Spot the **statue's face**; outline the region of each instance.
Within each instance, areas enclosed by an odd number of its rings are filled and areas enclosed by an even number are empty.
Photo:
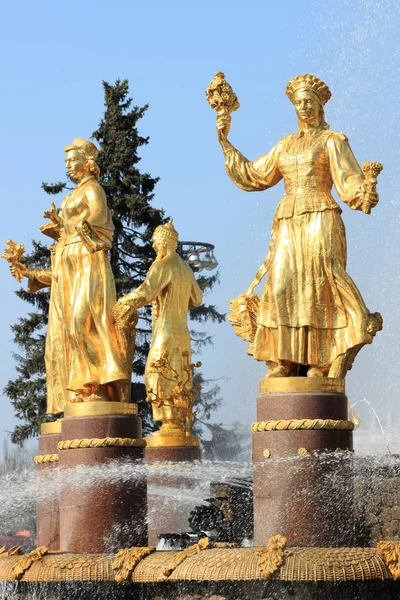
[[[83,177],[87,170],[86,165],[86,159],[76,150],[70,150],[66,152],[66,156],[65,161],[67,170],[70,177],[75,180],[79,180]]]
[[[158,236],[154,236],[153,239],[153,248],[157,254],[162,250],[162,245],[161,240]]]
[[[294,100],[294,104],[297,116],[299,120],[305,123],[310,123],[317,122],[319,125],[320,115],[320,105],[317,99],[313,93],[308,91],[298,91],[295,95]]]

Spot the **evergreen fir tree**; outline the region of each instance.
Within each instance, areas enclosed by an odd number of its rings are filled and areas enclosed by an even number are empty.
[[[118,297],[130,292],[142,283],[155,256],[151,240],[154,229],[166,221],[164,211],[153,206],[154,190],[158,180],[147,173],[141,173],[138,167],[140,148],[148,143],[149,139],[141,136],[138,131],[138,123],[148,109],[148,104],[142,107],[132,106],[132,100],[129,96],[128,81],[117,80],[113,86],[103,81],[105,97],[105,112],[98,128],[92,136],[100,148],[98,162],[101,172],[99,181],[105,191],[115,227],[114,243],[109,255],[115,279]],[[16,355],[18,377],[6,385],[5,392],[14,406],[16,416],[26,423],[16,426],[12,436],[12,441],[20,444],[26,439],[39,433],[41,423],[45,420],[46,396],[44,358],[44,344],[49,298],[49,292],[43,291],[29,294],[21,288],[16,294],[35,307],[35,311],[22,318],[12,327],[15,342],[22,350],[22,355]],[[139,414],[142,418],[145,433],[155,428],[151,418],[151,407],[145,400],[145,389],[142,381],[149,345],[151,330],[151,307],[146,307],[140,311],[133,368],[133,382],[132,389],[133,401],[139,404]],[[199,415],[208,418],[212,409],[219,405],[218,387],[199,393],[196,409]],[[190,313],[191,320],[199,322],[211,321],[221,323],[225,317],[212,305],[203,305]],[[47,267],[49,262],[49,250],[41,243],[33,242],[33,251],[28,257],[26,263],[28,267]],[[206,334],[192,330],[191,334],[195,351],[210,342],[211,338]],[[218,274],[210,277],[199,277],[198,282],[203,291],[210,290],[218,281]],[[59,182],[55,184],[41,184],[47,194],[58,194],[66,189],[67,183]]]

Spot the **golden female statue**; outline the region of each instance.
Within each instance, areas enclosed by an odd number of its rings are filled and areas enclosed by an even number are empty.
[[[111,247],[114,228],[104,191],[98,182],[99,168],[95,161],[98,151],[95,144],[77,137],[71,145],[66,147],[66,167],[71,178],[79,182],[74,190],[64,198],[58,213],[54,205],[44,215],[52,220],[41,228],[42,232],[55,239],[57,243],[52,248],[52,264],[50,269],[28,269],[20,262],[11,261],[11,272],[19,281],[24,276],[29,278],[28,291],[33,292],[51,285],[50,304],[45,356],[47,392],[47,413],[55,414],[64,411],[64,403],[87,401],[123,399],[130,379],[129,369],[122,358],[112,313],[116,300],[115,284],[107,252]]]
[[[152,404],[154,421],[163,421],[162,429],[155,435],[191,436],[193,395],[190,334],[187,323],[188,309],[200,306],[202,299],[202,294],[192,271],[177,253],[178,235],[171,220],[168,224],[157,227],[153,235],[153,246],[158,256],[150,268],[145,280],[137,289],[118,300],[114,313],[117,319],[121,310],[127,305],[136,309],[152,303],[152,339],[145,372],[145,383],[148,401]]]
[[[364,163],[362,172],[344,135],[331,131],[324,117],[324,106],[332,95],[327,85],[313,75],[299,75],[291,80],[286,87],[286,94],[294,105],[298,121],[298,131],[285,137],[267,154],[252,162],[246,159],[227,139],[231,118],[229,113],[238,108],[237,98],[219,72],[207,91],[210,104],[218,110],[217,123],[218,136],[225,155],[225,169],[232,181],[244,191],[262,191],[284,180],[285,193],[274,215],[269,252],[246,293],[232,303],[233,313],[230,318],[238,334],[251,343],[248,352],[257,360],[267,362],[270,377],[296,376],[304,371],[301,366],[308,367],[307,377],[344,377],[360,348],[371,341],[382,322],[379,313],[372,314],[368,311],[357,287],[346,272],[346,243],[345,230],[341,217],[341,209],[330,193],[333,185],[341,200],[353,209],[369,213],[377,203],[376,178],[382,167],[379,163]],[[260,302],[253,290],[267,274]]]

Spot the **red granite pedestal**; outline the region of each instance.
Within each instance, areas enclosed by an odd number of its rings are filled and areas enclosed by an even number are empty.
[[[141,422],[137,415],[136,405],[110,402],[67,405],[62,425],[61,442],[59,446],[60,481],[60,551],[65,552],[112,552],[122,548],[147,545],[147,487],[143,461],[145,443],[142,439]]]
[[[194,462],[201,460],[202,456],[199,439],[192,437],[188,440],[192,445],[170,446],[152,445],[152,437],[147,438],[146,457],[148,468],[148,545],[157,545],[159,540],[158,535],[166,533],[180,533],[188,531],[188,518],[195,505],[190,489],[194,488],[193,475],[191,469],[195,468]],[[163,443],[155,438],[155,443]]]
[[[44,423],[41,428],[41,435],[39,438],[39,443],[38,454],[35,458],[36,481],[37,485],[36,504],[36,518],[37,528],[36,537],[38,546],[46,546],[52,551],[58,551],[60,547],[59,526],[59,498],[58,477],[59,473],[58,452],[57,445],[60,440],[61,428],[61,420],[49,423]]]
[[[279,533],[287,538],[289,546],[351,546],[353,542],[354,518],[353,512],[352,465],[352,425],[348,420],[348,404],[344,389],[344,381],[325,378],[274,378],[262,380],[262,392],[257,401],[257,422],[253,426],[254,504],[254,543],[257,547],[266,545],[270,537]]]

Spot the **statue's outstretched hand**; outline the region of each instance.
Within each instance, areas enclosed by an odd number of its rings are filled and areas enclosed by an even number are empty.
[[[19,262],[14,262],[9,265],[10,271],[14,278],[19,282],[21,282],[23,277],[28,277],[28,271],[27,267],[23,264]]]
[[[377,205],[379,200],[379,196],[377,192],[368,188],[364,187],[363,194],[363,207],[362,209],[364,213],[370,214],[372,209],[373,208]]]
[[[227,113],[218,113],[217,116],[217,121],[216,121],[218,136],[220,142],[226,141],[230,131],[231,121],[231,116]]]
[[[43,215],[44,218],[47,218],[53,222],[53,223],[61,226],[62,223],[57,210],[54,202],[52,202],[50,208],[50,210],[45,211]]]

